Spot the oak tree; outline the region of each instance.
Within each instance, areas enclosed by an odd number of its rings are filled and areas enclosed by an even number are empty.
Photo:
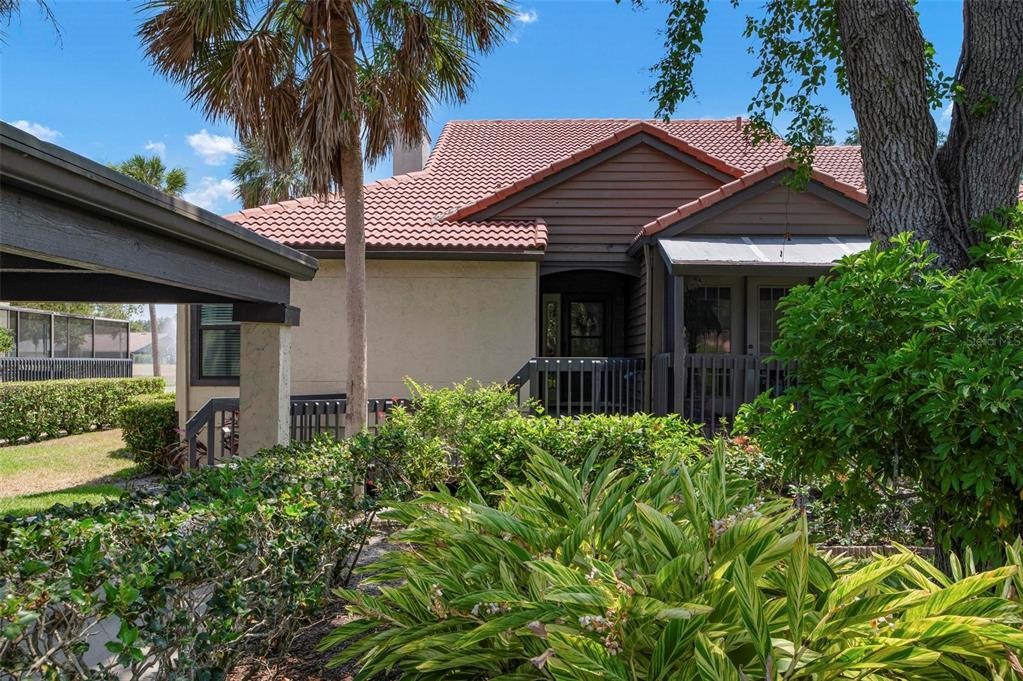
[[[773,134],[771,123],[783,115],[791,120],[783,134],[805,179],[813,157],[813,140],[819,136],[827,116],[819,95],[830,81],[849,96],[855,116],[870,204],[869,228],[873,237],[884,240],[902,231],[912,231],[918,239],[928,239],[941,264],[954,271],[969,263],[967,249],[982,239],[972,223],[999,207],[1016,204],[1023,157],[1023,3],[1016,0],[964,0],[963,5],[963,40],[955,72],[945,75],[937,65],[934,48],[924,35],[912,0],[769,0],[747,18],[744,36],[752,41],[758,87],[750,105],[751,121],[748,129],[754,141]],[[670,117],[679,103],[694,94],[693,72],[701,47],[710,0],[664,0],[669,7],[664,56],[656,65],[654,96],[660,116]],[[932,112],[946,101],[952,102],[951,125],[946,141],[940,143]]]

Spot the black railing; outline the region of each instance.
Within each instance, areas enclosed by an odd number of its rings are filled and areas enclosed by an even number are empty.
[[[673,353],[660,353],[653,356],[651,375],[651,412],[656,415],[666,415],[672,411],[673,399]]]
[[[644,361],[640,358],[595,358],[539,357],[528,361],[508,383],[516,392],[520,407],[530,399],[551,416],[573,416],[590,413],[617,414],[631,414],[643,410],[643,387]]]
[[[213,398],[208,401],[187,420],[184,436],[188,451],[188,466],[195,467],[201,461],[210,466],[238,454],[240,420],[239,415],[239,398]],[[292,441],[308,441],[322,434],[328,434],[339,440],[345,437],[344,418],[347,402],[345,395],[292,396],[290,407],[290,435]],[[368,400],[368,431],[375,432],[386,419],[389,412],[397,405],[406,403],[402,400],[378,398]]]
[[[793,366],[751,355],[738,355],[692,353],[684,355],[684,377],[681,395],[674,395],[674,409],[685,419],[704,424],[712,434],[719,429],[722,421],[731,422],[742,405],[751,401],[761,393],[768,392],[778,395],[794,380]]]
[[[62,379],[108,378],[124,378],[132,376],[132,359],[80,358],[46,358],[2,357],[0,361],[0,382],[57,380]]]

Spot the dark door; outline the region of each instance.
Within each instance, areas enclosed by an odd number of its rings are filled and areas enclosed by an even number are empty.
[[[607,296],[592,296],[566,295],[562,309],[562,332],[563,343],[562,352],[564,356],[575,357],[601,357],[608,356],[609,335],[608,318],[609,301]]]

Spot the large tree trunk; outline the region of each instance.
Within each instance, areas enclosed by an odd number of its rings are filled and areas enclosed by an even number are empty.
[[[153,376],[157,377],[161,376],[161,371],[159,355],[159,334],[157,322],[157,313],[155,304],[149,304],[149,312],[151,331],[151,342],[152,360]]]
[[[1018,199],[1020,169],[1023,164],[1023,3],[1018,0],[979,0],[964,3],[964,40],[955,78],[962,87],[962,93],[953,109],[948,140],[938,154],[938,169],[947,190],[946,200],[955,225],[966,225],[980,217]],[[976,243],[978,235],[971,230],[963,233],[961,238],[968,243]]]
[[[357,137],[352,144],[346,144],[342,152],[342,178],[346,217],[345,256],[346,282],[346,314],[348,351],[347,374],[347,402],[345,422],[346,436],[350,437],[367,430],[367,341],[366,318],[366,267],[363,180],[363,161],[361,145]]]
[[[918,239],[928,239],[943,265],[956,270],[968,264],[967,248],[979,240],[970,222],[998,207],[1016,203],[1016,183],[1023,160],[1023,1],[985,0],[964,3],[964,15],[967,26],[958,75],[967,93],[954,104],[952,132],[940,154],[928,96],[926,45],[913,5],[907,0],[836,0],[836,11],[851,99],[860,135],[870,210],[869,224],[873,236],[882,240],[903,231],[913,231]],[[981,114],[974,105],[985,101],[987,110]]]

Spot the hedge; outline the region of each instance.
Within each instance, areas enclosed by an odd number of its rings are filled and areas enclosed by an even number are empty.
[[[706,444],[701,428],[674,415],[660,417],[643,414],[627,415],[585,415],[574,418],[524,415],[517,407],[514,395],[503,385],[481,386],[466,383],[449,389],[435,390],[410,383],[412,398],[408,409],[400,407],[391,412],[375,438],[368,437],[356,442],[356,452],[380,462],[389,461],[405,478],[408,488],[428,489],[444,482],[456,487],[468,477],[484,494],[503,488],[502,480],[523,481],[525,463],[537,448],[549,452],[569,467],[580,466],[594,449],[600,449],[599,462],[614,458],[624,470],[649,474],[659,467],[666,454],[696,455]]]
[[[132,398],[118,410],[117,424],[122,430],[122,436],[127,449],[137,463],[150,470],[164,472],[168,470],[168,461],[165,455],[167,448],[177,441],[176,427],[177,423],[175,396],[170,394],[141,395]]]
[[[89,678],[222,678],[240,656],[271,651],[291,636],[325,601],[334,586],[344,583],[350,571],[347,561],[367,535],[368,504],[356,504],[350,494],[351,462],[342,445],[320,442],[272,449],[256,457],[235,459],[223,466],[199,469],[170,481],[158,496],[134,495],[96,507],[58,508],[37,519],[0,519],[0,668],[16,677],[81,678],[80,670],[89,669]],[[106,643],[98,629],[118,633]]]
[[[119,410],[132,397],[142,394],[163,393],[165,385],[164,379],[156,377],[81,379],[30,382],[12,382],[0,384],[0,444],[12,443],[24,438],[31,440],[79,433],[114,424]]]

